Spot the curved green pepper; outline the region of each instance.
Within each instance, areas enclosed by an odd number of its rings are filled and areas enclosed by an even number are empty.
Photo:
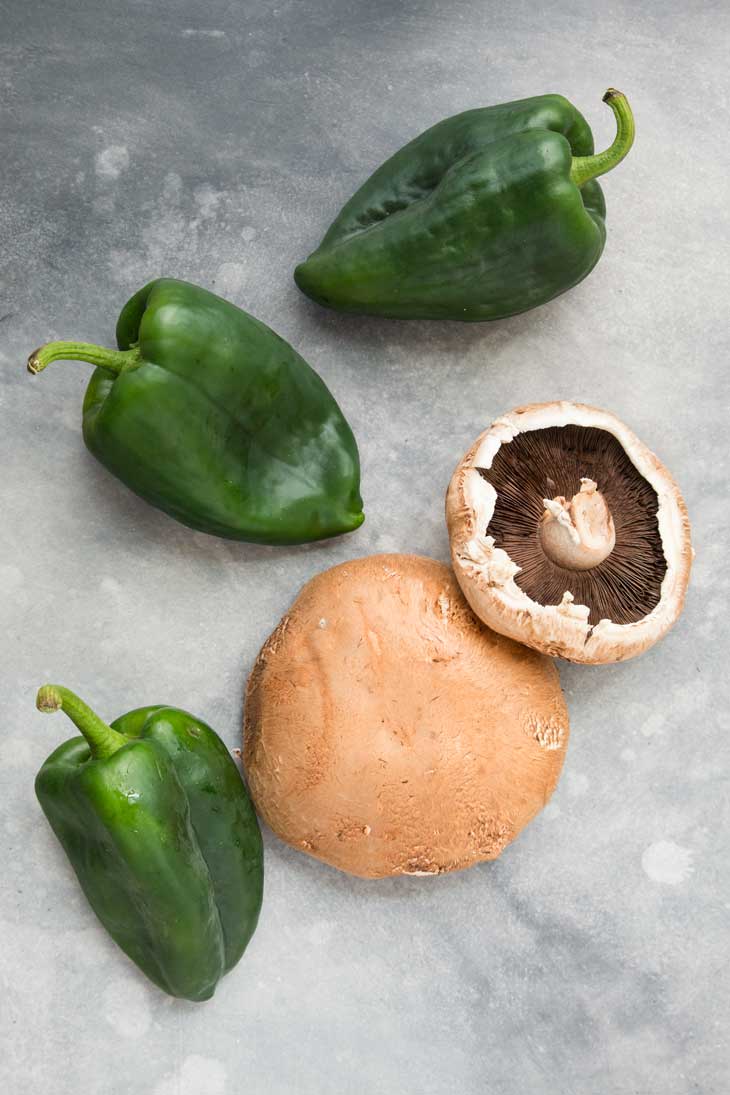
[[[65,742],[48,757],[37,775],[35,789],[45,815],[66,852],[93,910],[116,942],[154,983],[171,995],[197,1001],[210,998],[220,977],[239,961],[255,929],[261,905],[263,886],[263,848],[256,815],[236,765],[220,738],[207,724],[174,707],[154,706],[136,709],[107,725],[72,692],[60,686],[46,685],[39,690],[37,704],[40,711],[64,710],[84,735]]]
[[[78,359],[96,365],[83,405],[83,437],[88,448],[113,474],[144,499],[190,527],[223,537],[267,544],[292,544],[321,539],[356,529],[363,521],[357,445],[347,422],[325,384],[293,348],[260,321],[204,289],[174,279],[159,279],[142,288],[123,308],[117,324],[118,351],[76,342],[50,342],[29,356],[28,369],[35,374],[57,359]]]
[[[616,116],[617,138],[607,151],[593,156],[592,132],[582,116],[562,95],[548,95],[466,112],[444,120],[417,137],[383,164],[345,205],[316,251],[294,271],[298,287],[318,303],[336,310],[393,317],[476,321],[497,319],[537,307],[575,285],[589,273],[599,259],[605,243],[605,202],[595,177],[612,169],[627,153],[634,139],[633,118],[625,96],[611,88],[604,97]]]

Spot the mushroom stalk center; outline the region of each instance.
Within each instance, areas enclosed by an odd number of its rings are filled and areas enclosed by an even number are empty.
[[[569,500],[562,496],[551,499],[543,499],[545,509],[539,525],[540,542],[547,557],[563,568],[577,571],[591,569],[607,558],[614,548],[616,539],[614,523],[608,506],[595,481],[582,477],[580,490]]]

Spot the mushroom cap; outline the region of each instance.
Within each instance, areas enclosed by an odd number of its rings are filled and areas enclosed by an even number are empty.
[[[244,758],[249,784],[259,812],[279,837],[293,847],[351,874],[370,879],[405,874],[434,875],[497,857],[550,798],[561,769],[568,738],[568,714],[553,662],[484,628],[469,609],[448,567],[431,559],[409,555],[376,555],[341,564],[315,577],[305,587],[261,651],[248,684],[244,731]]]
[[[522,406],[499,418],[480,435],[456,468],[447,492],[446,513],[454,569],[461,588],[475,613],[491,628],[544,653],[577,662],[597,664],[617,662],[638,655],[665,635],[682,612],[693,555],[686,506],[676,483],[659,459],[613,414],[587,405],[567,401]],[[566,570],[551,570],[552,586],[562,579],[565,591],[559,603],[540,603],[520,587],[529,581],[495,536],[498,490],[487,480],[503,446],[512,445],[522,434],[571,426],[603,432],[606,446],[616,440],[627,457],[626,467],[642,488],[644,500],[651,498],[642,536],[650,525],[655,559],[661,560],[662,575],[656,576],[652,607],[627,623],[596,616],[597,606],[581,603],[571,592],[571,587],[593,580]],[[623,551],[623,593],[632,586],[640,590],[643,580],[639,557],[632,568],[633,533],[628,524],[623,532],[616,526],[616,550]],[[621,578],[614,573],[609,579],[620,592]],[[539,564],[549,568],[555,565],[543,555]],[[593,470],[592,479],[599,479],[600,471]],[[536,533],[535,550],[539,551],[539,537]],[[546,477],[551,477],[551,468],[545,467]],[[516,452],[511,453],[512,466],[516,461]]]

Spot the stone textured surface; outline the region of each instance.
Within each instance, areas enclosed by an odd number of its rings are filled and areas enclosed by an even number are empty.
[[[727,671],[727,557],[728,249],[726,132],[728,8],[721,0],[551,4],[473,0],[249,0],[77,0],[59,5],[32,1],[2,5],[1,286],[3,729],[0,745],[3,882],[0,903],[3,1044],[0,1087],[12,1095],[239,1095],[586,1095],[724,1095],[728,1074],[728,714],[722,698]],[[493,416],[522,402],[565,397],[608,406],[658,452],[686,491],[698,555],[685,616],[668,639],[638,661],[607,668],[560,667],[574,726],[565,774],[551,805],[498,862],[454,876],[369,883],[352,880],[281,846],[267,833],[267,885],[261,926],[242,964],[203,1006],[167,1000],[144,981],[97,926],[33,798],[33,773],[68,727],[33,710],[35,688],[48,678],[76,687],[108,717],[141,702],[173,701],[200,713],[238,746],[244,681],[258,648],[304,581],[327,565],[368,552],[406,550],[447,558],[442,496],[458,457]],[[87,367],[64,363],[31,380],[22,369],[27,351],[52,336],[110,342],[118,307],[144,281],[161,273],[192,279],[233,299],[276,327],[322,372],[351,420],[361,445],[367,524],[350,538],[302,549],[251,548],[194,535],[138,501],[86,454],[78,426]],[[611,116],[599,99],[610,83],[631,94],[639,136],[628,161],[605,181],[610,237],[604,258],[587,282],[539,311],[490,326],[384,322],[331,316],[299,296],[290,275],[354,187],[390,152],[437,119],[465,108],[557,89],[585,111],[601,145],[611,138]]]

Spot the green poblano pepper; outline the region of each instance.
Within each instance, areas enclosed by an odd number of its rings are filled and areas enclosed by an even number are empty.
[[[36,793],[46,817],[67,854],[93,910],[116,942],[154,983],[171,995],[199,1001],[212,997],[217,981],[239,961],[257,925],[263,890],[263,848],[256,814],[237,768],[220,737],[205,723],[174,707],[154,706],[136,709],[107,725],[72,692],[58,685],[42,686],[36,704],[43,711],[63,710],[83,733],[58,747],[43,764],[36,779]]]
[[[605,243],[605,202],[596,177],[612,169],[628,152],[634,137],[633,117],[625,95],[611,88],[604,97],[616,117],[617,135],[609,150],[595,155],[591,130],[582,115],[562,96],[552,94],[470,111],[443,120],[406,145],[378,169],[346,204],[314,253],[295,269],[295,282],[304,293],[322,305],[344,312],[367,313],[391,317],[474,321],[493,320],[531,309],[566,291],[585,277],[597,263]]]
[[[27,369],[35,374],[57,359],[81,360],[96,365],[83,404],[83,436],[88,449],[114,474],[141,497],[192,528],[223,537],[267,544],[293,544],[321,539],[354,530],[363,522],[358,449],[349,425],[323,381],[295,350],[263,323],[206,290],[176,279],[157,279],[139,291],[126,303],[117,322],[117,351],[85,343],[59,341],[46,344],[30,356]]]

